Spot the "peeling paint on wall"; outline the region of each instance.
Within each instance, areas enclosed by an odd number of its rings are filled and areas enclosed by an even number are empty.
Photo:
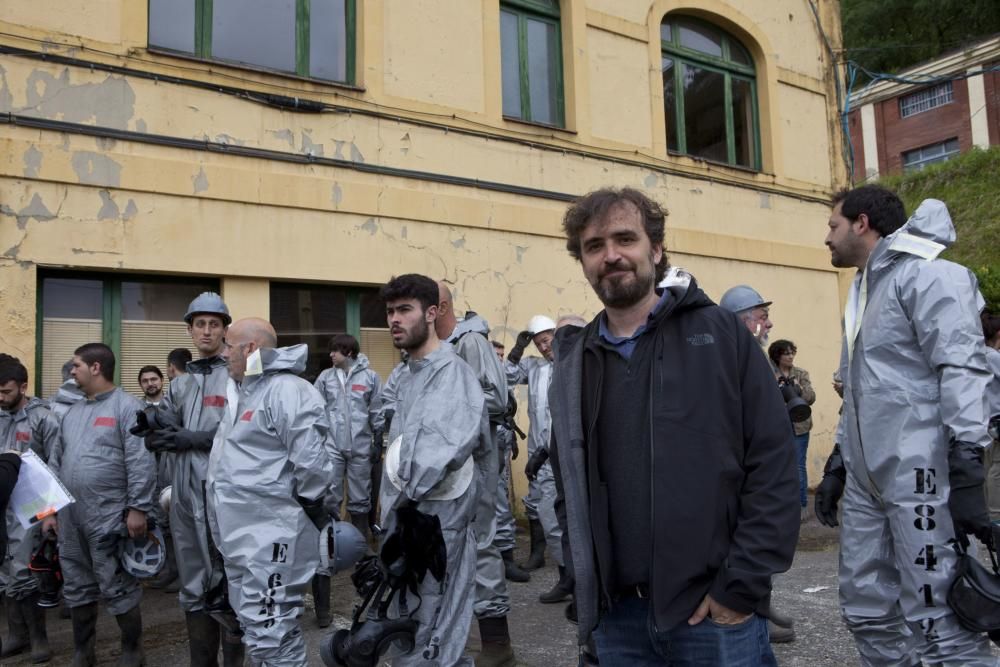
[[[17,225],[19,229],[24,230],[29,219],[33,218],[41,222],[52,220],[56,217],[46,206],[38,193],[35,193],[27,206],[17,213]]]
[[[305,154],[320,157],[324,157],[324,144],[313,142],[310,135],[306,131],[302,131],[301,135],[302,141],[302,145],[301,152]]]
[[[194,193],[197,194],[207,190],[209,186],[208,180],[203,167],[199,169],[198,174],[192,178]]]
[[[341,188],[339,184],[334,183],[332,187],[331,196],[332,201],[335,206],[339,206],[342,200],[343,193]]]
[[[277,139],[287,142],[290,147],[294,147],[294,134],[291,130],[286,128],[287,129],[275,130],[267,130],[267,133],[273,135]]]
[[[42,163],[43,154],[33,145],[28,148],[23,155],[24,169],[23,173],[26,178],[33,178],[37,177]]]
[[[368,218],[365,223],[364,223],[357,228],[366,232],[373,236],[377,233],[378,229],[378,225],[373,218]]]
[[[71,163],[80,183],[110,187],[118,187],[120,183],[121,165],[105,155],[89,151],[77,151],[72,154]]]
[[[138,213],[138,210],[134,200],[130,198],[127,203],[123,216],[122,216],[124,220],[129,221],[135,218]]]
[[[350,145],[351,153],[351,161],[356,162],[365,163],[365,158],[361,152],[352,141]]]
[[[102,205],[97,214],[97,220],[117,220],[120,216],[120,209],[107,190],[100,190],[99,195],[102,201]]]
[[[70,122],[83,123],[94,121],[97,125],[126,130],[135,110],[135,93],[126,78],[110,75],[99,83],[71,84],[69,68],[64,68],[58,77],[41,69],[34,69],[26,83],[26,107],[16,112]]]
[[[12,111],[13,101],[13,96],[9,88],[6,73],[6,69],[0,66],[0,111],[7,112]]]

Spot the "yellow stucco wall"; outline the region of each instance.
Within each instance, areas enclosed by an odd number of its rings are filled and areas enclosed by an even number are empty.
[[[416,271],[453,281],[458,309],[475,308],[508,344],[534,313],[595,315],[600,305],[564,248],[559,226],[566,203],[553,198],[374,172],[373,168],[404,169],[537,189],[561,197],[607,185],[640,187],[669,208],[667,244],[673,263],[690,269],[713,299],[734,283],[749,282],[773,301],[774,337],[790,338],[799,345],[799,363],[812,373],[819,396],[810,465],[814,481],[829,450],[838,406],[828,383],[838,358],[843,277],[831,268],[823,243],[829,193],[844,180],[829,64],[808,8],[800,2],[600,0],[563,1],[563,49],[567,128],[555,129],[504,120],[500,112],[498,11],[496,1],[367,0],[359,4],[357,87],[351,88],[168,56],[145,50],[146,3],[104,0],[99,3],[64,3],[58,12],[21,2],[0,4],[0,44],[132,70],[107,71],[17,55],[0,55],[0,111],[21,119],[0,131],[0,309],[8,323],[0,332],[0,347],[35,366],[36,272],[43,267],[218,277],[235,316],[267,316],[270,279],[378,286],[393,274]],[[757,174],[666,154],[657,28],[664,13],[680,10],[710,18],[747,41],[757,65],[764,169]],[[169,83],[164,76],[320,101],[338,108],[321,113],[291,112],[186,83]],[[839,39],[836,3],[823,3],[823,21],[835,45]],[[271,151],[257,156],[236,155],[226,147]],[[174,140],[205,142],[178,147],[164,144]],[[310,164],[303,155],[335,162]]]

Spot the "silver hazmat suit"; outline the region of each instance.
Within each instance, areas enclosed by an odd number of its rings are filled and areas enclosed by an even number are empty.
[[[15,412],[0,411],[0,451],[15,450],[21,452],[31,449],[46,462],[57,444],[59,433],[59,424],[43,400],[31,396],[22,409]],[[39,545],[41,537],[41,523],[25,530],[17,519],[12,508],[8,507],[5,521],[8,539],[7,551],[0,569],[0,588],[9,599],[19,600],[31,595],[38,590],[37,582],[27,567],[34,551]]]
[[[457,325],[447,342],[452,345],[456,354],[471,367],[485,396],[485,404],[490,424],[490,437],[491,445],[488,457],[481,462],[481,472],[484,482],[481,486],[474,524],[477,545],[476,586],[474,611],[477,618],[502,617],[509,613],[510,601],[506,586],[505,571],[499,548],[495,543],[497,525],[496,502],[500,473],[499,469],[500,455],[496,432],[497,424],[501,423],[507,407],[507,384],[504,370],[489,339],[489,325],[484,319],[470,311]]]
[[[205,484],[209,455],[209,451],[202,449],[190,449],[182,452],[172,452],[166,457],[174,463],[171,478],[170,529],[173,540],[180,586],[179,598],[182,609],[187,612],[205,611],[205,593],[218,586],[223,576],[222,563],[215,549],[209,542],[205,495]],[[229,378],[225,361],[219,356],[189,361],[186,373],[176,378],[170,383],[166,401],[167,407],[175,413],[178,423],[186,429],[193,431],[214,431],[225,413],[227,398],[226,388]]]
[[[49,465],[76,501],[58,512],[58,545],[64,581],[63,596],[68,606],[73,608],[103,600],[108,611],[115,616],[128,612],[141,600],[141,589],[136,579],[124,570],[116,553],[107,547],[109,536],[123,530],[127,509],[139,510],[149,516],[152,510],[156,471],[154,456],[145,448],[143,440],[128,431],[136,424],[136,413],[141,407],[140,401],[118,387],[89,399],[83,399],[73,404],[63,417],[58,441],[49,460]]]
[[[986,637],[962,629],[945,600],[954,572],[957,554],[949,543],[955,535],[949,509],[948,449],[951,439],[987,446],[984,390],[989,379],[976,304],[976,282],[966,268],[935,257],[956,238],[945,204],[926,199],[902,228],[877,243],[864,270],[856,276],[847,303],[841,372],[845,390],[839,440],[847,474],[843,505],[839,580],[842,611],[865,665],[913,664],[922,660],[925,665],[996,665]]]
[[[513,431],[501,425],[497,427],[497,438],[501,469],[498,476],[495,506],[496,533],[494,543],[501,553],[515,548],[516,544],[515,532],[516,528],[510,504],[510,474],[514,441],[517,436]]]
[[[990,517],[993,522],[1000,521],[1000,438],[995,431],[992,435],[993,440],[989,457],[987,487]],[[988,418],[992,420],[1000,419],[1000,351],[987,347],[985,351],[987,356],[987,362],[991,370],[993,377],[987,389]],[[996,428],[998,422],[992,421]]]
[[[527,440],[529,457],[540,447],[548,448],[551,436],[551,417],[549,411],[549,389],[552,380],[553,364],[545,359],[538,357],[525,357],[515,364],[508,361],[504,362],[509,385],[528,384],[528,415],[530,420]],[[551,465],[547,462],[540,467],[535,480],[529,482],[529,494],[522,499],[528,519],[537,519],[543,527],[547,546],[552,556],[559,566],[564,566],[562,550],[562,532],[556,516],[555,507],[557,492]]]
[[[251,662],[269,667],[307,665],[306,648],[299,619],[304,606],[304,596],[319,561],[319,532],[295,497],[321,502],[328,491],[332,467],[327,450],[330,433],[323,400],[311,384],[295,375],[305,369],[308,347],[304,345],[260,350],[263,373],[246,377],[240,386],[232,382],[229,408],[216,434],[207,474],[213,538],[224,558],[231,605],[238,615]]]
[[[479,487],[483,482],[479,463],[491,458],[485,400],[479,382],[467,364],[459,359],[450,345],[444,344],[423,359],[407,361],[407,370],[397,373],[395,411],[387,441],[391,443],[383,467],[380,497],[383,524],[389,536],[396,529],[396,508],[410,500],[416,501],[418,511],[439,517],[447,554],[445,582],[438,582],[429,573],[419,587],[421,602],[414,614],[419,623],[414,650],[402,656],[395,647],[388,655],[395,667],[437,665],[448,666],[473,664],[463,654],[473,612],[476,559],[476,543],[472,522],[477,507]],[[476,463],[471,484],[456,498],[440,500],[441,492],[470,463],[470,457]]]
[[[49,400],[49,409],[59,422],[71,406],[85,396],[73,377],[65,380],[57,391]]]
[[[339,512],[344,497],[345,477],[347,493],[347,511],[351,514],[365,514],[369,512],[371,501],[371,480],[373,432],[381,427],[380,404],[381,381],[377,373],[370,368],[367,356],[361,353],[341,379],[336,367],[324,370],[316,380],[315,386],[323,398],[332,430],[335,453],[333,475],[329,505]]]

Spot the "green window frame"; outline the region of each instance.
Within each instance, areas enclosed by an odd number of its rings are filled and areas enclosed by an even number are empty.
[[[356,0],[342,0],[344,20],[343,32],[345,41],[344,58],[344,77],[334,78],[314,73],[311,64],[311,55],[313,0],[293,0],[295,5],[294,54],[294,69],[287,69],[227,58],[213,54],[213,22],[215,3],[222,0],[148,0],[149,17],[148,34],[148,46],[153,49],[181,53],[203,59],[224,62],[239,66],[278,72],[355,86],[356,76]],[[188,36],[178,33],[176,28],[164,26],[162,35],[153,35],[161,27],[153,25],[156,20],[177,9],[182,2],[190,3],[185,8],[187,23],[193,23],[193,41],[188,41]],[[332,35],[341,27],[334,26]],[[190,12],[193,4],[193,22]]]
[[[43,387],[44,351],[44,324],[46,315],[45,292],[45,281],[49,279],[100,283],[100,331],[99,340],[82,338],[75,342],[75,346],[93,342],[102,342],[110,347],[116,358],[114,383],[122,387],[122,370],[126,365],[123,355],[123,326],[126,320],[123,302],[123,284],[167,285],[171,287],[186,286],[191,288],[192,299],[199,291],[209,290],[219,292],[218,278],[185,276],[134,274],[130,273],[114,274],[87,271],[43,270],[38,273],[36,285],[36,320],[35,391],[41,395],[39,389]],[[135,393],[134,378],[126,377],[124,390]],[[146,359],[145,363],[152,363],[162,368],[165,361],[165,356],[161,359]],[[60,358],[55,360],[60,367],[67,359]],[[51,393],[55,388],[45,387],[46,393]]]
[[[665,122],[667,126],[668,153],[688,155],[737,167],[761,170],[761,152],[756,74],[751,53],[739,40],[711,23],[686,15],[669,15],[661,22],[661,70],[663,74]],[[696,138],[688,136],[685,108],[686,96],[686,83],[697,85],[693,71],[700,71],[722,83],[719,101],[724,123],[725,156],[718,155],[718,150],[708,151],[696,145]],[[704,49],[682,40],[682,28],[698,30],[717,40],[718,53],[713,53],[706,46],[713,43],[708,40]],[[744,110],[743,142],[739,141],[734,99],[739,103],[738,86],[745,89]]]
[[[560,7],[558,0],[507,0],[500,3],[501,55],[503,74],[500,86],[508,88],[502,96],[503,102],[502,114],[505,118],[541,124],[560,128],[565,127],[565,110]],[[539,25],[550,29],[546,41],[545,76],[541,82],[533,80],[531,69],[532,60],[539,42],[531,38]],[[547,113],[539,98],[544,96],[547,103]],[[516,54],[511,45],[511,41],[516,41]],[[548,86],[546,90],[541,89],[547,80]],[[508,39],[513,35],[517,35],[515,40]]]

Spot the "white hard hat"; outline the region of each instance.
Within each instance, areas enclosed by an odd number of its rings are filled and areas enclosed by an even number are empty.
[[[158,499],[159,505],[165,514],[169,514],[172,494],[172,487],[167,485],[161,492]]]
[[[121,558],[121,562],[125,571],[137,578],[148,578],[157,575],[163,568],[166,561],[165,544],[164,539],[159,527],[154,526],[148,529],[145,537],[126,539]]]
[[[422,498],[426,500],[453,500],[461,496],[470,487],[474,473],[474,464],[473,459],[470,455],[461,467],[448,473],[433,489]],[[404,484],[399,475],[400,461],[400,451],[402,443],[402,435],[399,435],[389,446],[386,451],[384,463],[384,469],[389,480],[398,491],[402,491]]]
[[[545,331],[556,330],[556,323],[548,317],[543,315],[535,315],[529,322],[526,330],[533,336]]]

